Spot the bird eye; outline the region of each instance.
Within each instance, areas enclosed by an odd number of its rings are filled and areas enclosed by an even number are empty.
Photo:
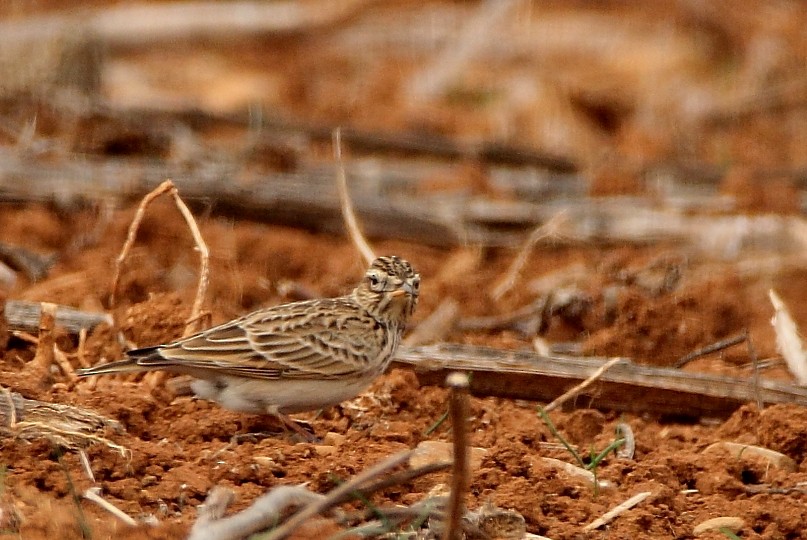
[[[367,277],[370,284],[371,288],[375,289],[379,284],[380,282],[380,278],[376,273],[372,273],[367,275]]]

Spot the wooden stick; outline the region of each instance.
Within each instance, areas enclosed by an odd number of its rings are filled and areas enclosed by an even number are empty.
[[[55,334],[54,336],[55,316],[57,305],[49,303],[42,303],[41,308],[41,314],[39,326],[38,341],[37,347],[33,363],[48,377],[50,373],[50,368],[54,361]]]
[[[461,521],[465,512],[464,501],[470,482],[470,472],[468,460],[467,422],[468,414],[468,393],[470,382],[466,373],[454,372],[448,375],[446,383],[450,390],[450,415],[452,423],[453,441],[453,463],[451,488],[447,513],[446,527],[443,536],[443,540],[461,540],[463,533]]]
[[[348,191],[347,182],[341,148],[341,130],[338,128],[334,130],[333,136],[334,156],[337,163],[337,174],[336,176],[342,214],[347,229],[352,242],[363,258],[367,268],[374,261],[376,257],[371,247],[360,230]]]

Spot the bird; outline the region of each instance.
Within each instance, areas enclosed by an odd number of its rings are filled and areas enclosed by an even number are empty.
[[[381,256],[373,261],[356,287],[348,295],[293,302],[258,310],[225,323],[166,344],[129,350],[123,360],[77,370],[79,377],[160,370],[194,377],[191,387],[198,398],[216,402],[224,408],[239,412],[272,415],[296,431],[301,430],[286,414],[322,409],[355,397],[386,369],[395,353],[406,325],[413,313],[419,297],[420,277],[409,262],[396,256]]]

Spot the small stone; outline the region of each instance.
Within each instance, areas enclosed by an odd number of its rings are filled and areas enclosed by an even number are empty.
[[[694,527],[693,534],[697,536],[701,535],[707,532],[716,531],[723,529],[729,530],[735,534],[741,530],[745,525],[742,518],[730,516],[723,516],[706,520]]]
[[[712,444],[704,450],[704,453],[710,453],[724,448],[731,456],[738,459],[744,456],[756,456],[761,458],[773,466],[791,472],[795,472],[798,467],[795,461],[789,457],[779,452],[767,448],[751,445],[723,441]]]
[[[593,488],[596,482],[597,488],[601,490],[609,490],[614,487],[613,483],[607,480],[600,479],[596,478],[593,472],[564,461],[552,458],[542,457],[533,462],[533,474],[540,475],[540,470],[535,470],[543,466],[562,471],[571,477],[583,481]]]
[[[453,461],[453,446],[451,443],[439,441],[423,441],[417,445],[412,456],[410,457],[409,464],[411,468],[417,468],[434,463],[449,462]],[[487,453],[487,449],[476,447],[469,447],[469,465],[472,470],[478,469],[481,465],[483,458]]]
[[[326,456],[335,454],[337,451],[337,447],[330,445],[314,445],[314,450],[318,456]]]
[[[329,432],[325,434],[322,440],[323,444],[334,446],[340,446],[346,441],[346,436],[342,434],[334,432]]]
[[[254,456],[253,459],[258,465],[270,468],[273,468],[277,467],[277,463],[271,458],[267,456]]]
[[[158,482],[158,478],[156,476],[152,475],[146,475],[142,477],[141,482],[141,486],[143,487],[147,487],[155,484]]]

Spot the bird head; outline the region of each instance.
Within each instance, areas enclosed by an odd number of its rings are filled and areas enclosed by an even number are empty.
[[[420,282],[420,275],[416,273],[409,262],[396,256],[383,256],[375,259],[354,291],[354,296],[357,302],[371,314],[380,319],[403,324],[409,319],[413,312],[418,300]]]

